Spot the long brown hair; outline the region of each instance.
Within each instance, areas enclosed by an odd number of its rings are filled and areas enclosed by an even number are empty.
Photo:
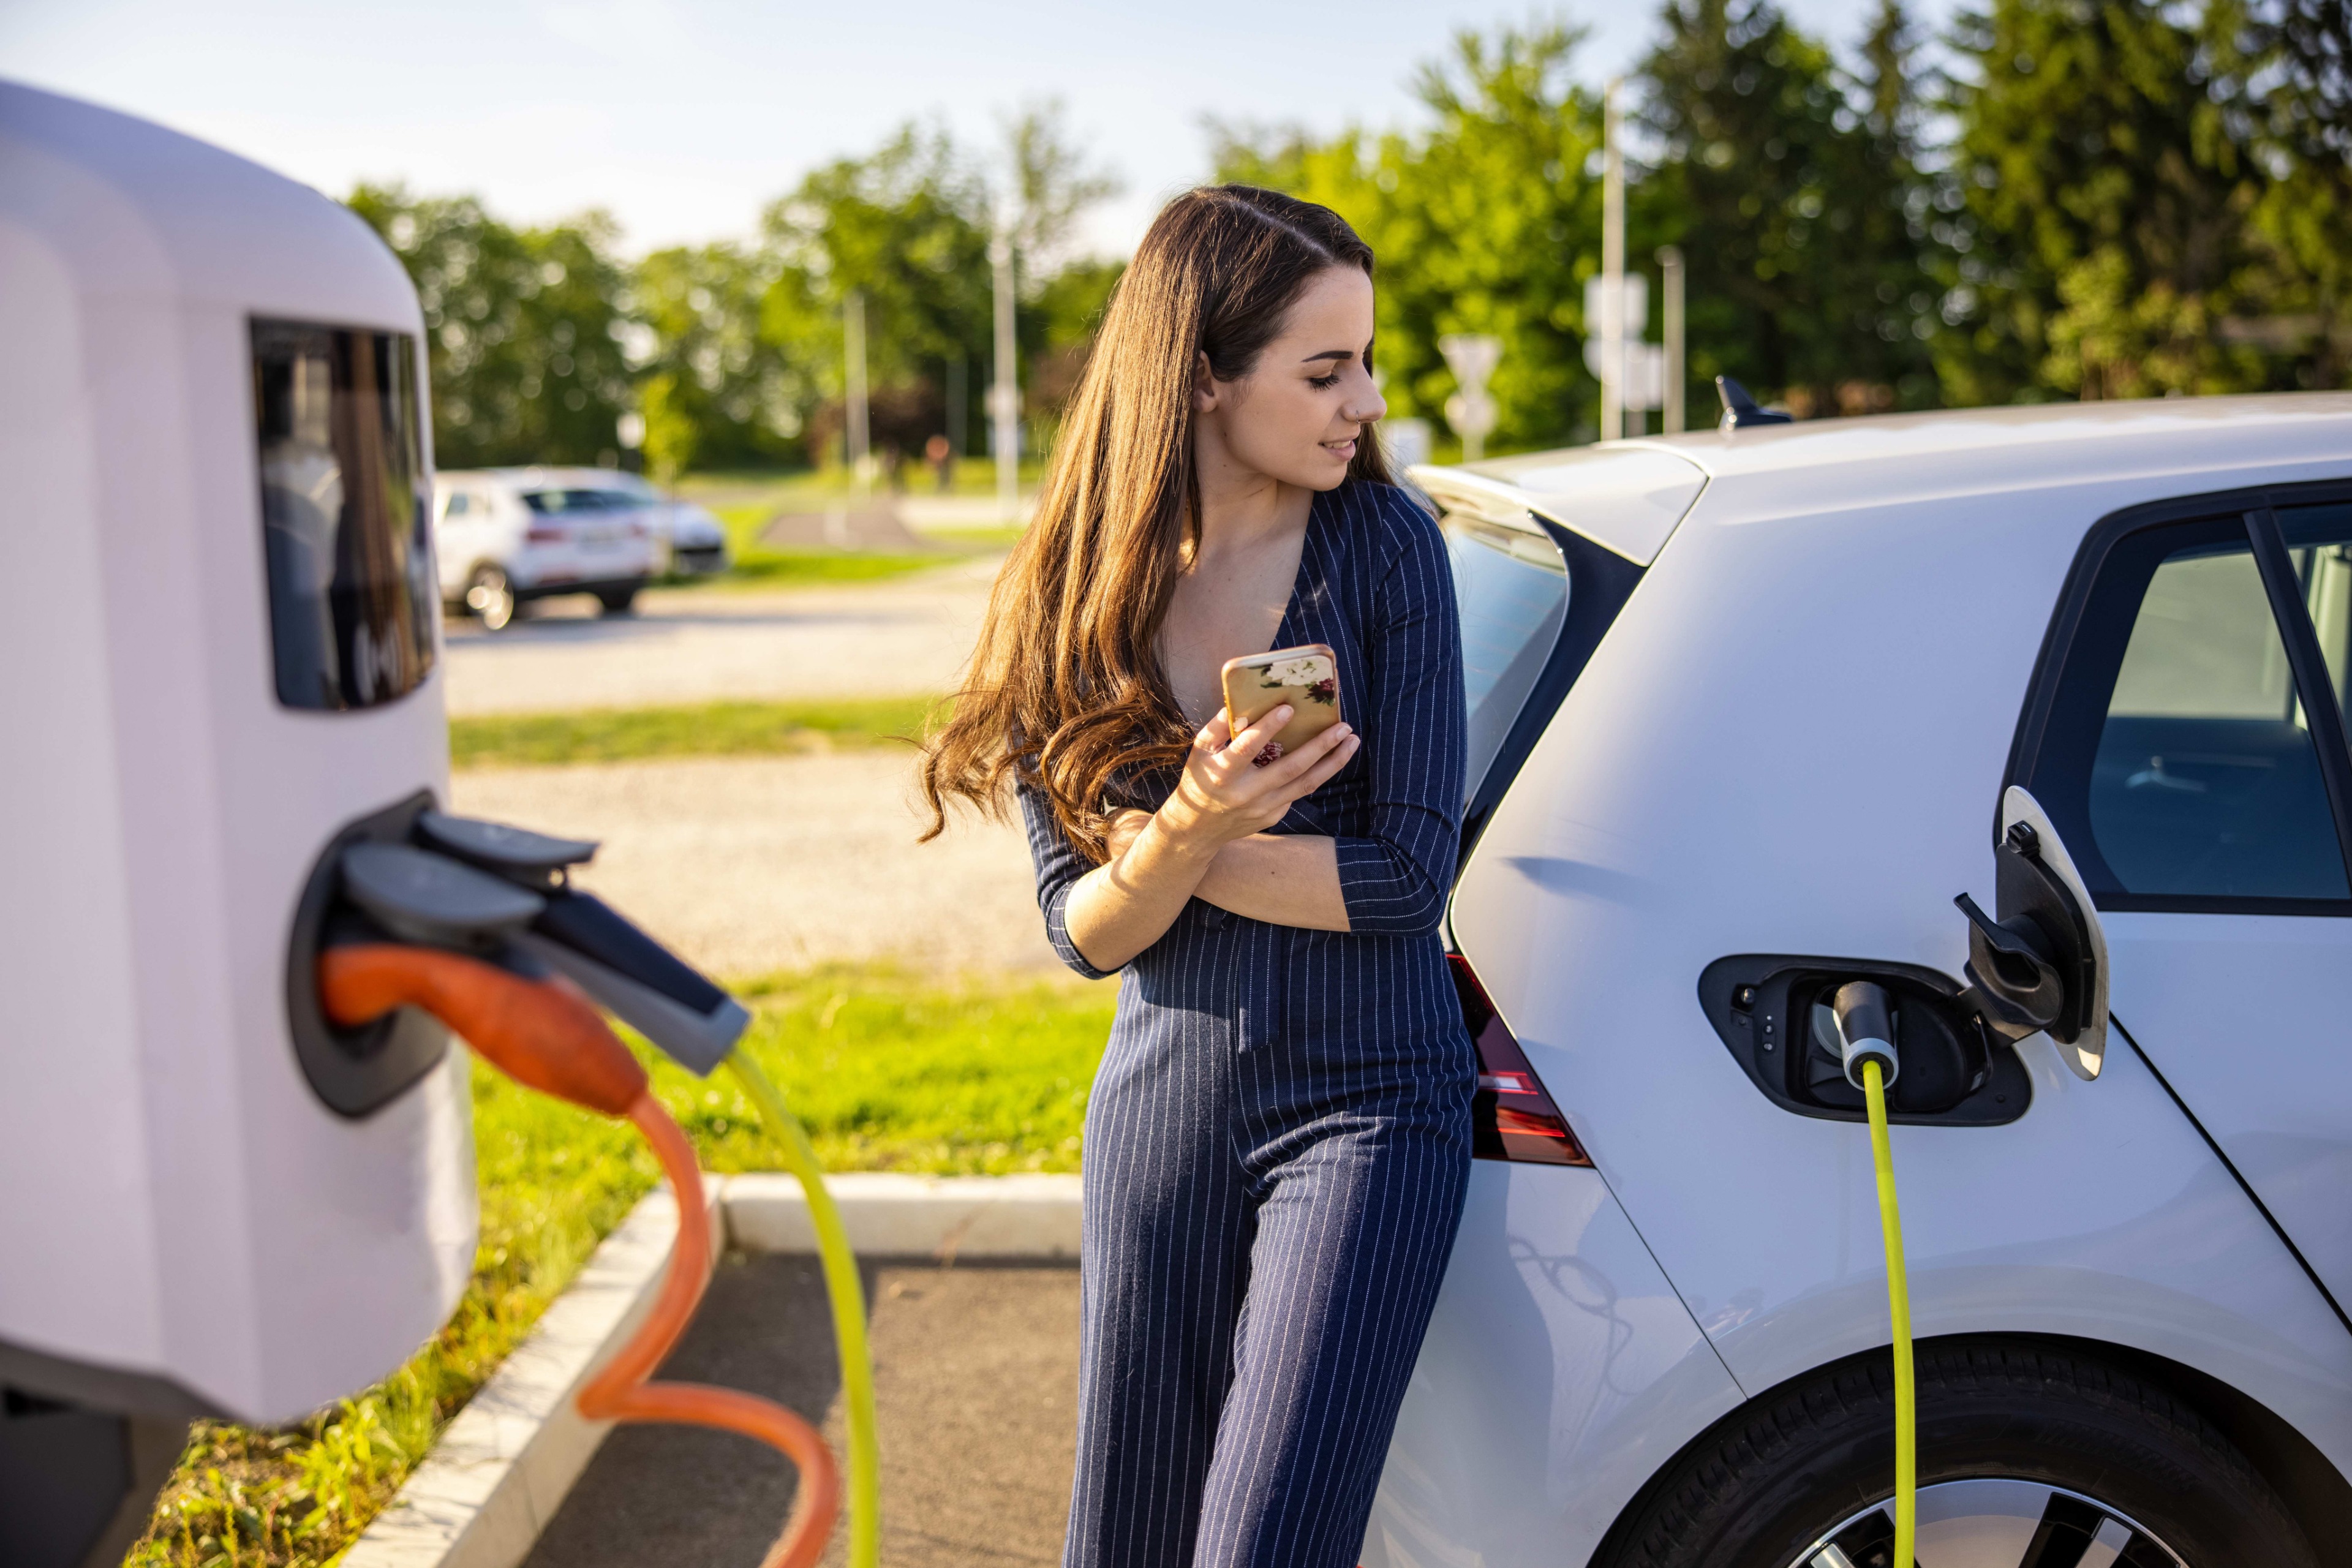
[[[1229,184],[1195,189],[1175,199],[1158,216],[1119,282],[1057,440],[1034,520],[997,577],[970,675],[945,723],[928,740],[919,776],[933,818],[926,840],[944,829],[948,799],[958,796],[1001,818],[1009,784],[1017,778],[1043,790],[1064,833],[1094,858],[1103,856],[1106,795],[1115,773],[1164,768],[1183,759],[1192,738],[1159,660],[1156,640],[1199,526],[1192,395],[1199,355],[1221,382],[1246,376],[1311,279],[1333,266],[1373,270],[1372,251],[1330,209],[1255,186]],[[1349,479],[1390,481],[1378,440],[1367,426],[1349,467]]]

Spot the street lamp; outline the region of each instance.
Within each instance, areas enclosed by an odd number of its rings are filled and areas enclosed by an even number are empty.
[[[992,419],[998,502],[1001,521],[1008,524],[1017,521],[1018,501],[1019,412],[1013,253],[1009,235],[1002,230],[991,240],[989,256],[992,270],[994,315],[994,381],[988,396]]]
[[[865,308],[862,290],[852,289],[845,303],[845,413],[846,456],[859,496],[863,499],[869,488],[871,464]]]
[[[1624,347],[1628,329],[1624,247],[1624,190],[1620,109],[1622,78],[1609,80],[1604,98],[1602,250],[1601,277],[1598,373],[1601,384],[1600,440],[1619,439],[1623,434],[1627,366]],[[1588,316],[1588,334],[1593,324]]]

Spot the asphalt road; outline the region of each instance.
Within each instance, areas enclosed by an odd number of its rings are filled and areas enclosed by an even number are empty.
[[[1078,1279],[1073,1268],[868,1264],[866,1268],[883,1463],[883,1561],[893,1568],[998,1568],[1059,1562],[1074,1456]],[[788,1515],[795,1483],[788,1466],[770,1451],[733,1436],[678,1428],[622,1426],[608,1437],[529,1557],[525,1568],[639,1568],[646,1564],[749,1565],[758,1562]],[[751,1389],[823,1421],[827,1438],[840,1450],[840,1410],[832,1337],[814,1258],[733,1256],[721,1263],[701,1310],[661,1375]],[[823,1562],[838,1568],[846,1552],[840,1531]]]

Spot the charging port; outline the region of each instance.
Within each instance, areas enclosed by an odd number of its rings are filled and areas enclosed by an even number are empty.
[[[1769,1100],[1799,1115],[1858,1122],[1866,1120],[1866,1098],[1849,1078],[1846,1046],[1837,1024],[1837,993],[1855,981],[1872,983],[1885,991],[1890,1041],[1899,1054],[1900,1072],[1887,1074],[1889,1116],[1895,1122],[1965,1126],[2000,1125],[2019,1119],[2031,1105],[2031,1076],[2006,1042],[1989,1037],[1977,1016],[1959,1002],[1963,987],[1934,969],[1874,961],[1776,954],[1741,954],[1717,960],[1702,973],[1698,989],[1701,1005],[1734,1058]]]
[[[421,815],[434,808],[431,795],[421,792],[395,805],[350,822],[333,837],[320,856],[298,901],[289,938],[286,994],[289,1027],[299,1063],[312,1089],[330,1109],[345,1117],[362,1118],[395,1098],[440,1063],[451,1039],[446,1026],[419,1010],[403,1007],[357,1029],[340,1028],[327,1018],[318,993],[318,960],[342,901],[342,865],[347,849],[362,843],[392,845],[407,843]]]

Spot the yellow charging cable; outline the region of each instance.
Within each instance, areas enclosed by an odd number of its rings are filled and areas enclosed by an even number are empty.
[[[1891,1320],[1896,1425],[1894,1563],[1907,1568],[1915,1560],[1917,1469],[1916,1391],[1906,1272],[1881,1063],[1874,1055],[1862,1062],[1887,1274]]]
[[[844,1226],[806,1133],[764,1071],[739,1047],[725,1061],[756,1108],[782,1154],[785,1168],[799,1180],[806,1197],[817,1240],[837,1342],[844,1389],[847,1455],[846,1487],[849,1523],[848,1568],[877,1568],[879,1556],[878,1485],[879,1458],[874,1388],[862,1285]]]

